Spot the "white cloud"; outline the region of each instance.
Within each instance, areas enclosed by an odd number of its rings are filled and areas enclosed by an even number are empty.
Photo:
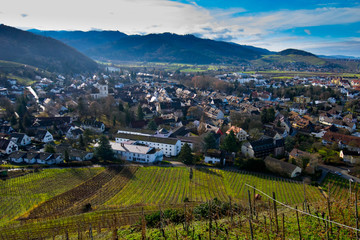
[[[305,27],[352,23],[360,21],[360,7],[348,8],[323,7],[315,9],[299,10],[284,10],[273,12],[251,13],[242,8],[222,9],[206,9],[199,6],[194,2],[183,3],[166,0],[104,0],[100,1],[70,0],[55,1],[43,0],[13,0],[4,2],[1,6],[0,23],[23,28],[36,28],[46,30],[89,30],[94,29],[117,30],[130,34],[140,34],[170,32],[181,34],[193,33],[206,38],[223,40],[269,48],[271,50],[279,50],[289,47],[299,47],[303,49],[306,44],[312,44],[316,42],[326,45],[325,40],[307,37],[306,41],[302,38],[281,34],[282,31],[300,27]],[[21,17],[25,10],[27,17]],[[306,34],[311,34],[310,30],[305,30]]]
[[[58,29],[89,30],[93,28],[119,30],[130,34],[142,32],[163,32],[167,31],[181,33],[185,33],[196,32],[204,26],[208,26],[208,23],[213,21],[213,18],[207,10],[192,4],[186,4],[165,0],[113,0],[91,1],[79,0],[75,1],[71,0],[55,1],[42,0],[24,1],[14,0],[3,3],[1,9],[3,13],[0,17],[0,22],[17,27],[47,29]],[[19,16],[26,10],[28,16],[25,20]]]

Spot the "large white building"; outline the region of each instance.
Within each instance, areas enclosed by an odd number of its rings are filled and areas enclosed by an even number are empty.
[[[110,142],[112,148],[116,155],[125,160],[129,161],[145,163],[151,163],[161,161],[163,160],[163,154],[162,150],[156,149],[153,147],[145,146],[135,141],[128,141],[126,142],[120,142],[122,143],[114,142]]]
[[[178,155],[181,149],[181,141],[177,139],[173,138],[165,138],[150,136],[137,135],[121,133],[118,133],[115,137],[115,141],[118,143],[122,143],[130,141],[135,141],[138,143],[140,143],[153,148],[162,150],[165,156],[169,157],[176,156]]]
[[[97,99],[104,98],[108,96],[108,85],[106,84],[95,83],[93,86],[95,90],[95,91],[91,93],[92,98]]]

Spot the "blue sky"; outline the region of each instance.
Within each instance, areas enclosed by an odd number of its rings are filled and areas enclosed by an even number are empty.
[[[44,0],[13,0],[4,2],[0,10],[0,22],[9,25],[24,29],[35,28],[46,30],[89,30],[93,29],[116,30],[130,34],[142,34],[168,32],[183,34],[194,34],[201,37],[232,42],[266,48],[274,51],[278,51],[288,48],[296,48],[310,51],[316,54],[360,56],[360,0],[294,0],[290,1],[276,0],[260,0],[254,1],[232,0],[113,0],[92,1],[80,0],[75,1],[71,0],[54,1]]]

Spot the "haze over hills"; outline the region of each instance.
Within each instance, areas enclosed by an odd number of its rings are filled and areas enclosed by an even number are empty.
[[[129,35],[116,31],[90,31],[86,32],[76,31],[40,31],[32,28],[31,32],[47,36],[53,37],[77,49],[93,59],[104,60],[151,62],[187,63],[194,64],[231,64],[248,63],[260,69],[280,66],[285,69],[288,66],[293,66],[310,67],[308,66],[322,67],[326,66],[333,67],[339,67],[338,65],[332,64],[328,61],[313,54],[305,51],[294,49],[287,49],[277,53],[261,48],[233,43],[199,38],[193,35],[180,35],[169,33],[141,35]]]
[[[106,59],[124,61],[141,61],[164,62],[193,63],[191,64],[230,63],[239,63],[259,58],[264,55],[273,53],[265,49],[225,42],[199,38],[193,35],[180,35],[169,33],[141,35],[129,35],[116,31],[91,31],[87,32],[75,31],[41,31],[32,29],[31,32],[55,38],[77,49],[87,55],[95,59]]]
[[[43,36],[50,37],[59,40],[68,45],[84,53],[88,50],[96,47],[116,41],[122,38],[127,36],[126,34],[118,31],[86,31],[88,32],[80,31],[43,31],[35,29],[31,29],[27,31]]]
[[[1,24],[0,29],[0,59],[28,64],[51,71],[66,72],[75,72],[90,71],[96,69],[96,63],[88,57],[98,60],[106,60],[142,62],[156,62],[202,64],[249,64],[259,69],[278,67],[282,68],[295,67],[338,67],[340,66],[311,53],[295,49],[289,49],[276,53],[266,49],[226,42],[199,38],[193,35],[180,35],[169,33],[142,35],[127,35],[118,31],[42,31],[34,29],[27,32]]]
[[[83,54],[61,42],[52,38],[41,36],[15,28],[1,24],[0,27],[0,60],[12,61],[30,65],[50,71],[65,73],[75,73],[97,70],[97,63]]]

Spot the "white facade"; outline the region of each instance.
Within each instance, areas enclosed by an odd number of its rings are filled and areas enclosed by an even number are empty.
[[[104,84],[95,83],[97,84],[93,84],[95,85],[93,86],[99,90],[99,93],[94,93],[90,95],[95,99],[98,99],[107,97],[108,95],[108,85],[106,84],[102,85]]]
[[[20,134],[18,135],[16,135],[11,137],[11,142],[12,140],[15,144],[16,143],[21,146],[26,146],[30,144],[31,144],[31,139],[28,135],[24,134],[25,135]],[[19,138],[22,138],[20,142],[19,143]]]
[[[180,153],[181,147],[181,141],[176,139],[168,139],[152,137],[144,137],[122,134],[119,136],[115,137],[116,144],[117,143],[122,143],[126,142],[130,140],[133,140],[137,142],[148,146],[153,148],[162,150],[163,154],[168,157],[176,156]]]
[[[47,131],[43,139],[42,138],[42,142],[47,143],[52,142],[54,140],[52,134],[51,133]]]
[[[145,163],[151,163],[161,161],[163,160],[163,152],[160,150],[156,150],[155,148],[141,145],[137,145],[137,143],[135,142],[125,142],[121,143],[115,142],[110,142],[112,148],[116,155],[125,160],[129,161]]]
[[[2,143],[3,147],[4,148],[0,150],[1,153],[6,154],[12,154],[10,153],[14,152],[18,151],[18,145],[16,144],[12,141],[4,139],[0,139],[5,143]]]
[[[204,161],[207,163],[213,164],[220,163],[221,159],[220,161],[220,158],[216,157],[208,156],[205,155],[205,157]]]

